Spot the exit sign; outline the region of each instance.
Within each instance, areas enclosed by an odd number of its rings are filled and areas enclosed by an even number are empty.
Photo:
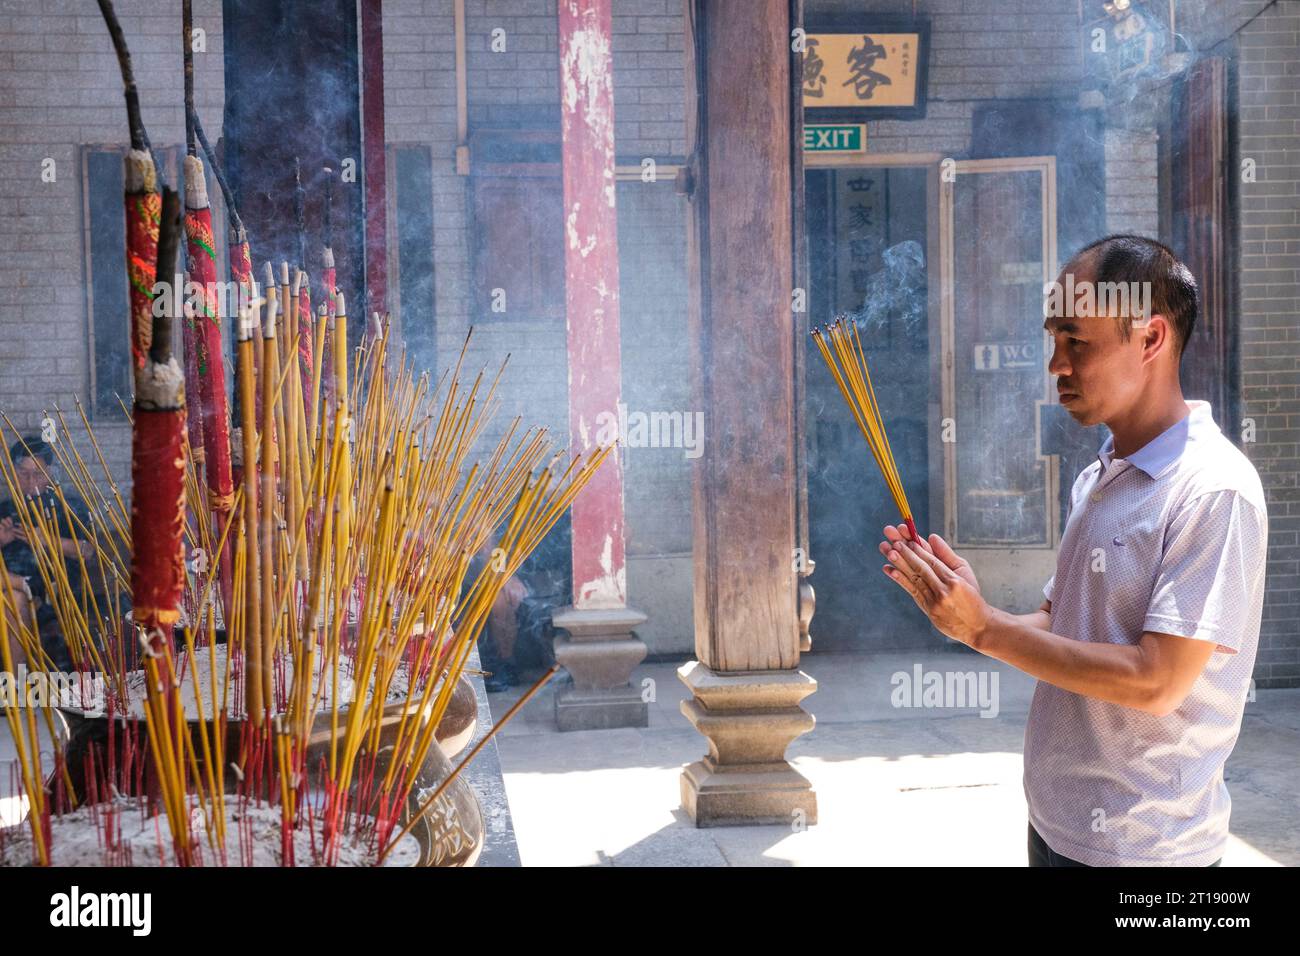
[[[805,124],[803,144],[805,152],[831,153],[865,153],[866,149],[865,143],[866,135],[865,124]]]

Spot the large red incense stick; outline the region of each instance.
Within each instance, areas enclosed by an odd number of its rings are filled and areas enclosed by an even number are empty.
[[[244,226],[232,227],[229,233],[228,247],[231,275],[233,280],[246,290],[250,290],[252,283],[252,269],[251,254],[248,240]]]
[[[171,329],[175,297],[165,296],[164,307],[156,310],[147,362],[136,373],[132,439],[131,576],[133,618],[144,656],[151,762],[161,796],[168,806],[168,824],[178,865],[190,864],[191,833],[183,802],[185,798],[182,736],[187,730],[181,720],[174,628],[180,619],[185,582],[183,558],[186,515],[185,488],[185,394],[183,373],[171,354]],[[180,197],[169,188],[164,193],[157,269],[166,275],[173,271],[182,230]]]
[[[147,361],[137,370],[132,445],[132,571],[133,619],[144,631],[152,653],[161,653],[160,641],[170,646],[173,625],[179,620],[185,577],[183,562],[183,537],[185,521],[185,396],[183,375],[170,350],[170,308],[164,308],[154,322]],[[165,239],[158,261],[174,263],[179,237],[179,199],[173,191],[167,190],[165,211],[175,216],[174,233]]]
[[[299,360],[304,406],[304,414],[308,414],[311,397],[314,359],[313,350],[314,328],[309,285],[306,273],[300,271],[297,275],[298,294]]]
[[[173,627],[179,619],[184,587],[185,468],[184,447],[185,423],[184,378],[172,355],[171,338],[176,295],[163,295],[160,309],[152,307],[154,278],[173,282],[181,230],[181,203],[177,193],[169,188],[155,204],[157,167],[148,157],[149,143],[141,118],[129,52],[111,0],[98,0],[121,69],[132,148],[125,161],[127,266],[131,290],[131,338],[135,387],[132,441],[131,576],[133,620],[144,648],[152,764],[169,807],[168,822],[179,864],[190,863],[190,831],[183,807],[185,785],[179,771],[181,731],[171,716],[179,712],[178,686],[175,679]],[[164,762],[171,762],[173,773],[164,772]]]
[[[201,287],[201,307],[195,314],[197,382],[191,384],[190,392],[199,392],[209,493],[212,509],[228,516],[233,502],[233,489],[230,474],[229,412],[227,399],[222,324],[216,301],[211,293],[217,280],[214,241],[211,225],[211,211],[204,180],[202,160],[191,155],[185,160],[187,205],[185,225],[192,280]]]
[[[201,307],[195,310],[197,377],[190,385],[191,396],[197,393],[200,406],[190,414],[201,416],[205,469],[214,540],[218,541],[230,517],[235,499],[231,466],[230,423],[226,384],[222,324],[217,301],[211,293],[217,281],[215,247],[211,224],[211,210],[206,188],[203,163],[197,156],[187,156],[185,161],[186,183],[186,207],[185,226],[192,279],[201,289]],[[228,547],[220,553],[222,595],[229,615],[231,576]]]
[[[190,209],[197,209],[200,194],[206,207],[206,190],[201,162],[196,166],[196,149],[192,28],[192,0],[182,0],[182,38],[185,141],[188,153],[183,171],[186,205],[185,231],[188,237],[192,231]],[[199,303],[191,303],[187,295],[183,319],[183,349],[186,380],[189,384],[190,413],[187,418],[190,452],[196,464],[203,464],[207,458],[204,440],[203,394],[198,385],[204,345],[200,326],[202,309],[206,306],[206,297]],[[194,253],[196,243],[191,238],[187,250],[190,277],[206,290],[215,275],[215,269],[206,269],[201,256],[197,262]],[[209,211],[208,241],[211,248]]]
[[[139,370],[146,363],[152,335],[153,288],[155,283],[161,197],[158,191],[156,172],[150,153],[142,149],[131,149],[125,160],[125,202],[126,244],[133,368]]]

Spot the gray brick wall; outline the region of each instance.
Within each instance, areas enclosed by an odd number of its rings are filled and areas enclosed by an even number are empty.
[[[1256,422],[1256,441],[1244,446],[1260,474],[1268,498],[1270,529],[1267,594],[1256,678],[1264,686],[1300,686],[1300,430],[1300,190],[1300,10],[1293,4],[1280,4],[1264,10],[1236,36],[1240,68],[1239,152],[1233,172],[1239,176],[1244,158],[1255,162],[1256,182],[1238,184],[1241,250],[1240,295],[1242,414]],[[1223,30],[1245,22],[1264,5],[1260,0],[1225,6],[1218,20]]]
[[[1108,233],[1132,233],[1157,238],[1159,231],[1159,212],[1157,134],[1153,129],[1126,129],[1113,127],[1106,130],[1104,148],[1106,171],[1106,229]]]
[[[475,310],[470,279],[468,181],[455,173],[456,120],[453,3],[391,0],[384,5],[386,134],[389,142],[424,143],[432,147],[438,346],[443,365],[457,354]],[[684,201],[666,180],[651,184],[624,181],[618,185],[624,400],[630,411],[688,411]],[[468,0],[466,7],[468,111],[470,127],[526,126],[558,129],[558,47],[555,3],[512,0]],[[646,156],[667,163],[685,151],[682,4],[676,0],[615,0],[613,34],[616,149],[620,163],[637,164]],[[500,390],[502,409],[485,439],[493,440],[516,413],[527,423],[548,426],[562,441],[568,433],[566,334],[562,323],[508,320],[475,325],[471,364],[495,366],[508,351],[511,365]],[[691,547],[689,465],[680,449],[639,448],[626,450],[625,493],[627,545],[630,560],[689,555]],[[690,606],[690,575],[675,566],[669,574],[634,562],[629,569],[629,593],[644,600]],[[654,621],[642,633],[655,652],[689,649],[693,637],[679,625],[659,628]],[[504,29],[506,52],[491,52],[492,32]]]
[[[620,285],[624,380],[623,399],[630,411],[691,413],[698,410],[691,405],[687,322],[687,273],[682,239],[686,229],[687,204],[670,183],[645,184],[620,183],[617,198],[620,217]],[[692,548],[690,466],[683,449],[642,447],[627,449],[625,503],[628,516],[628,555],[689,554]]]
[[[57,405],[72,413],[75,396],[87,397],[90,354],[82,214],[81,147],[88,144],[127,144],[128,136],[119,70],[109,37],[96,5],[78,0],[4,0],[0,5],[0,407],[21,429],[38,429],[45,410]],[[132,53],[144,119],[153,143],[161,147],[183,141],[182,70],[179,4],[173,16],[161,15],[159,4],[145,0],[117,0],[116,7]],[[214,141],[220,134],[223,93],[221,0],[195,0],[194,25],[206,30],[207,52],[195,55],[196,101],[206,130]],[[113,416],[96,424],[111,465],[121,481],[128,479],[129,436]],[[41,162],[55,160],[56,182],[41,181]]]
[[[868,123],[868,150],[874,153],[933,152],[960,157],[970,148],[972,111],[981,101],[1002,98],[1065,97],[1073,102],[1083,68],[1078,36],[1076,0],[1039,0],[1001,3],[990,0],[916,0],[916,14],[931,19],[927,116],[921,120],[885,120]],[[896,16],[909,14],[912,5],[891,0],[805,0],[805,14],[871,13]]]

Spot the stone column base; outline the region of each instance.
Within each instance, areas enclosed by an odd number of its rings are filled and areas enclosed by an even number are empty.
[[[816,824],[816,796],[809,781],[788,764],[784,752],[792,740],[814,728],[815,718],[800,707],[800,700],[816,690],[816,681],[799,670],[717,673],[696,660],[680,667],[678,674],[695,696],[681,703],[682,712],[709,742],[709,754],[684,768],[681,780],[682,804],[697,826]]]
[[[631,631],[648,619],[644,613],[629,608],[607,609],[580,609],[569,606],[553,613],[553,626],[569,633],[556,637],[554,647],[556,660],[569,672],[571,683],[557,687],[555,698],[556,727],[562,731],[648,726],[648,704],[642,699],[641,690],[630,682],[632,671],[646,657],[647,647]]]

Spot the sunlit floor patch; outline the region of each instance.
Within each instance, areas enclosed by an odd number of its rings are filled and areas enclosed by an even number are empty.
[[[997,718],[881,706],[879,690],[898,661],[855,655],[825,655],[807,660],[803,668],[822,682],[806,707],[819,717],[818,727],[789,748],[794,766],[811,781],[819,802],[816,825],[696,828],[681,808],[681,767],[703,755],[706,743],[679,714],[674,664],[648,664],[640,676],[653,678],[663,697],[652,706],[649,728],[569,733],[554,731],[548,700],[531,702],[522,717],[497,739],[522,865],[804,866],[809,865],[1026,866],[1027,840],[1021,745],[1032,682],[1020,689],[1004,676],[1002,708]],[[1223,866],[1300,865],[1300,806],[1279,790],[1285,782],[1273,772],[1280,749],[1300,742],[1300,692],[1266,691],[1249,705],[1241,740],[1229,764],[1229,786],[1233,799],[1232,835]],[[914,655],[930,666],[950,665],[951,657]],[[493,711],[509,705],[507,695],[493,696]]]

